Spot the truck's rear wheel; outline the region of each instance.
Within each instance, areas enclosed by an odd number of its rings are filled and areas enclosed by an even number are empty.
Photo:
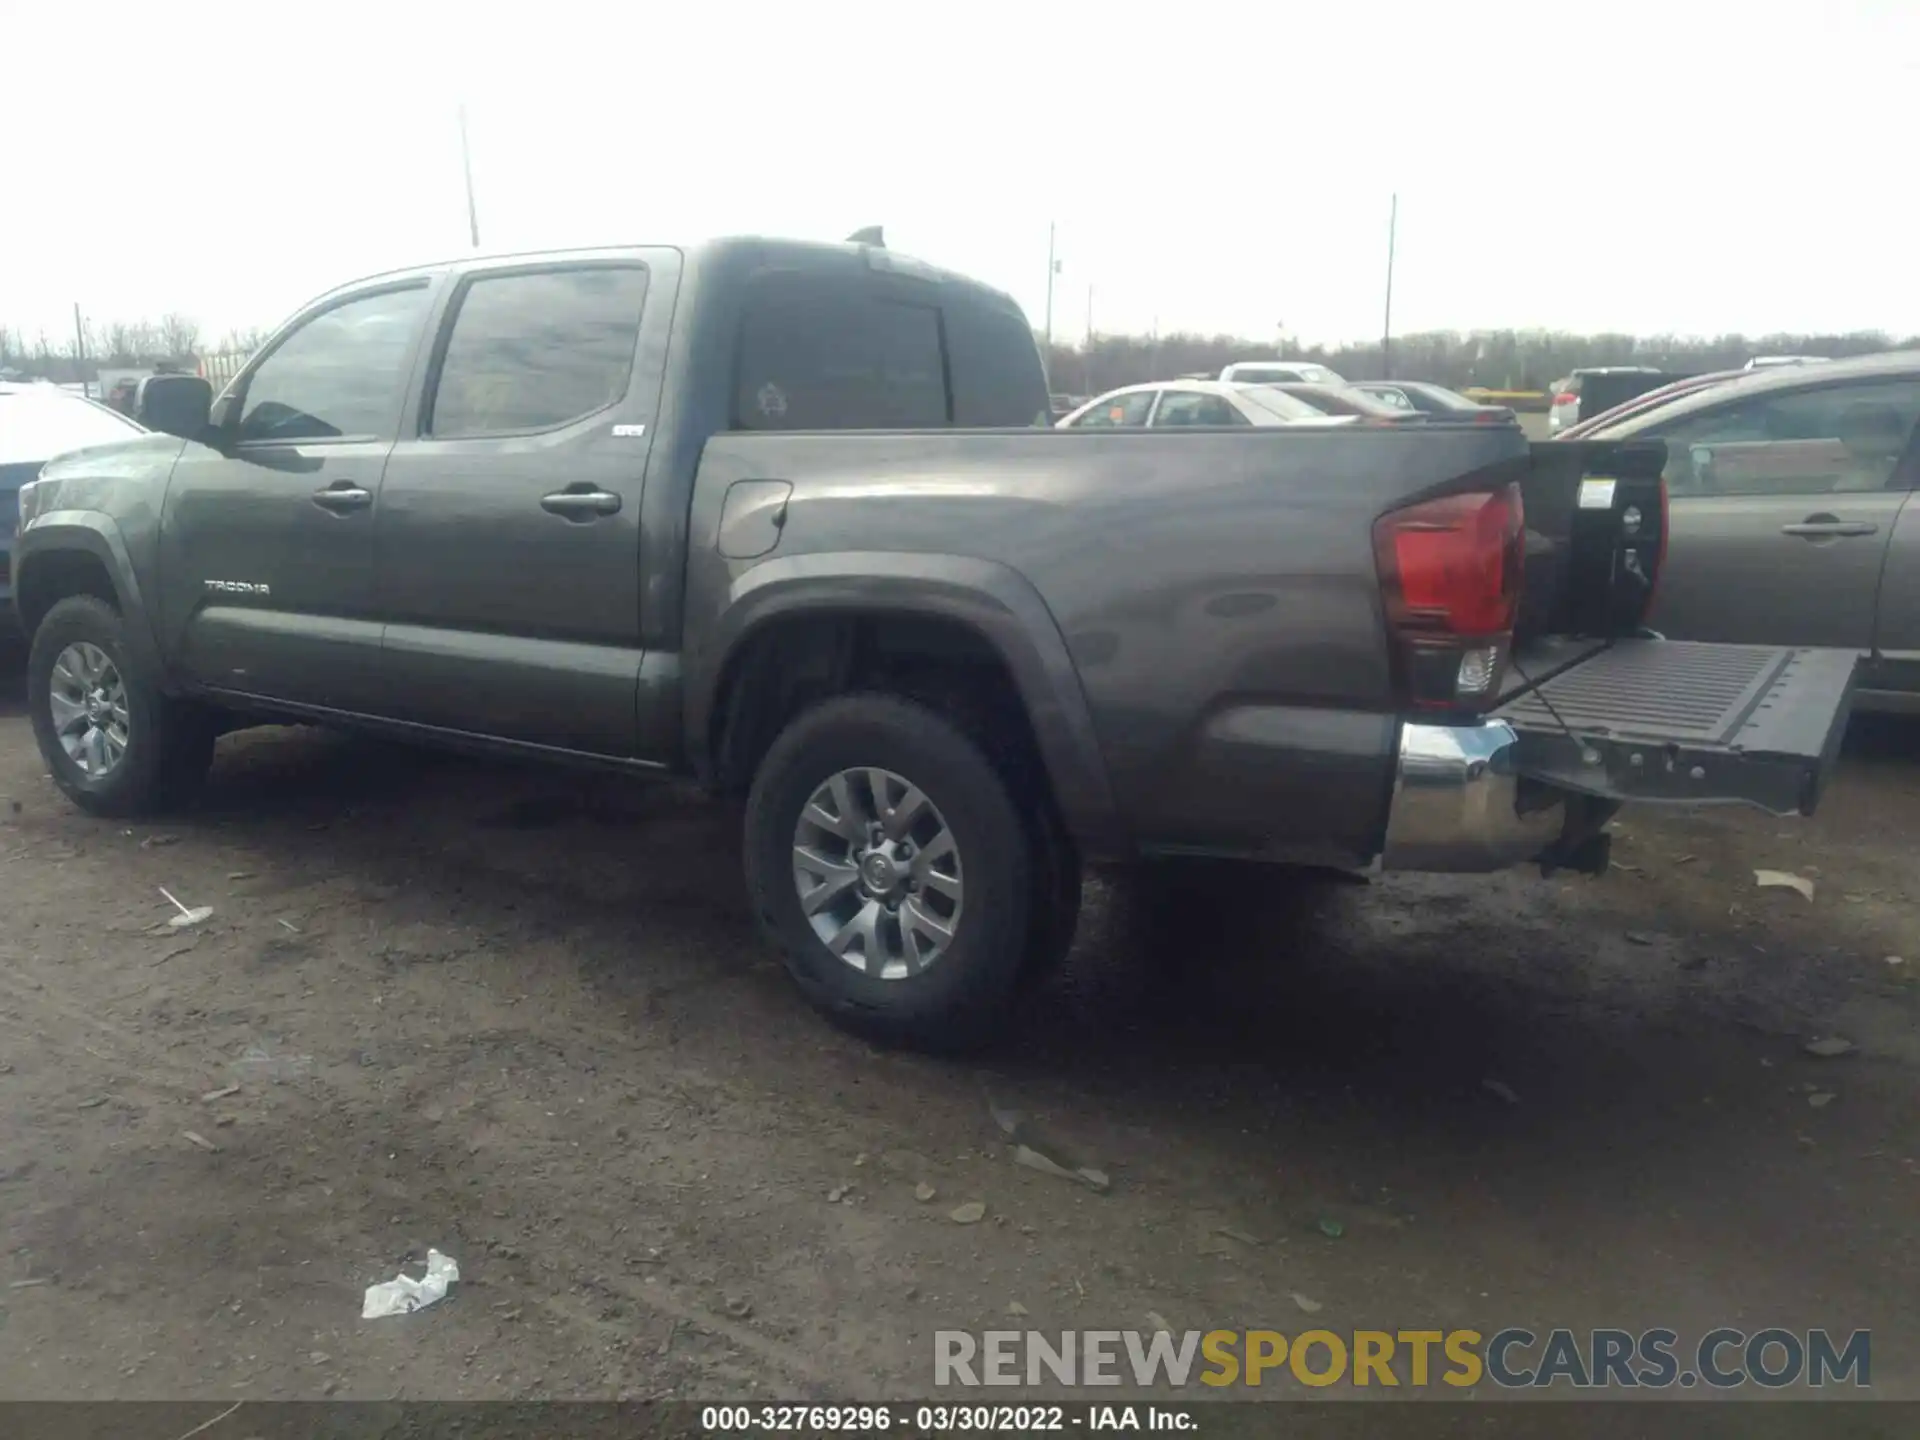
[[[34,632],[28,659],[28,702],[36,741],[56,785],[79,807],[97,815],[134,816],[164,809],[194,794],[210,768],[216,730],[202,711],[163,695],[131,660],[122,618],[112,606],[90,594],[63,599],[51,608]]]
[[[775,741],[757,772],[748,800],[745,831],[747,878],[757,912],[807,998],[837,1023],[882,1043],[948,1050],[980,1042],[1006,1018],[1031,944],[1030,914],[1034,899],[1030,835],[1006,783],[972,739],[927,707],[887,695],[863,694],[829,700],[800,715]]]

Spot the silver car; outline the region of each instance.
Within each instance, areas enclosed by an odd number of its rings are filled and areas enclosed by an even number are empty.
[[[1912,499],[1920,477],[1920,352],[1904,352],[1810,365],[1759,368],[1750,375],[1692,391],[1582,433],[1582,439],[1650,438],[1665,441],[1670,516],[1667,555],[1649,625],[1672,639],[1858,649],[1866,658],[1858,677],[1859,707],[1920,713],[1920,507]]]
[[[1180,380],[1146,383],[1120,388],[1095,398],[1058,421],[1056,428],[1124,428],[1188,426],[1279,426],[1293,424],[1352,424],[1352,417],[1332,417],[1300,399],[1266,387],[1205,380]]]

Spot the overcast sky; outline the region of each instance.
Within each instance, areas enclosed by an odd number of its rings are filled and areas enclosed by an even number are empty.
[[[187,311],[208,331],[274,323],[314,293],[366,272],[460,253],[468,244],[455,105],[468,104],[481,238],[486,250],[655,241],[746,231],[833,239],[880,222],[891,245],[1005,287],[1043,324],[1050,221],[1064,262],[1052,310],[1056,335],[1098,330],[1191,329],[1343,340],[1380,333],[1389,196],[1400,194],[1394,329],[1530,326],[1658,332],[1920,329],[1911,162],[1920,125],[1920,0],[1683,0],[1526,4],[1383,0],[1351,5],[1226,1],[1182,5],[814,3],[653,4],[143,3],[0,0],[0,325],[67,336],[74,301],[99,320]]]

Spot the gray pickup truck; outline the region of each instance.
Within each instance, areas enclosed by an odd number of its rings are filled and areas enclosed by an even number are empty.
[[[1009,297],[871,245],[743,240],[468,260],[380,276],[330,292],[290,320],[218,396],[192,376],[152,377],[136,402],[149,434],[57,458],[21,491],[16,573],[32,723],[55,784],[89,812],[130,816],[189,797],[224,729],[286,720],[358,726],[418,741],[626,770],[684,772],[744,801],[750,900],[806,996],[840,1022],[886,1042],[949,1046],[982,1037],[1071,942],[1083,865],[1180,852],[1337,867],[1605,869],[1606,823],[1621,801],[1742,802],[1789,814],[1814,807],[1849,711],[1854,656],[1821,651],[1667,643],[1641,629],[1665,545],[1660,444],[1530,444],[1512,425],[1057,431],[1030,325]]]

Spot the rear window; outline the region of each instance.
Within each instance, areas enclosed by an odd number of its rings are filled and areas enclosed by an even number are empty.
[[[752,430],[816,430],[940,428],[953,423],[939,308],[879,294],[857,283],[833,282],[813,276],[779,275],[765,277],[748,288],[739,344],[734,407],[734,428]],[[1045,406],[1043,388],[1032,410]]]
[[[68,451],[125,439],[143,433],[142,428],[126,417],[84,398],[46,387],[44,391],[37,388],[0,393],[0,464],[10,465],[45,461]]]
[[[1264,387],[1250,386],[1242,389],[1241,394],[1245,403],[1286,420],[1319,420],[1325,418],[1325,413],[1308,402],[1286,392]]]

